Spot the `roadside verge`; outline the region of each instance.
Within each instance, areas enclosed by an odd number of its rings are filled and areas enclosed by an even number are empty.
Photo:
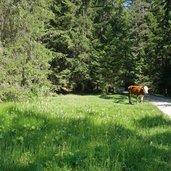
[[[160,97],[149,95],[147,95],[146,98],[148,100],[153,104],[159,108],[162,112],[166,114],[171,118],[171,99]]]

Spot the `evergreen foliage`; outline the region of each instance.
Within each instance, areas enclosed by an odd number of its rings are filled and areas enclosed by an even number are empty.
[[[48,84],[47,78],[48,70],[49,65],[48,62],[51,58],[51,52],[41,43],[40,38],[45,32],[44,25],[52,15],[48,7],[49,7],[48,3],[44,0],[39,0],[34,2],[29,0],[15,1],[1,1],[0,8],[1,6],[1,21],[0,19],[1,27],[1,47],[4,52],[1,52],[0,65],[2,71],[0,81],[1,91],[0,95],[1,99],[5,100],[14,99],[12,100],[18,99],[22,95],[27,94],[31,92],[36,93],[39,91],[41,87]]]
[[[13,99],[17,99],[23,95],[39,94],[47,91],[51,89],[58,90],[62,87],[70,88],[74,90],[83,92],[87,91],[92,92],[99,91],[111,92],[116,92],[121,85],[126,87],[131,84],[145,84],[151,87],[153,92],[166,93],[171,94],[171,81],[170,77],[171,73],[171,4],[169,0],[154,1],[144,0],[79,0],[75,1],[71,0],[36,0],[38,1],[24,0],[19,1],[11,0],[0,0],[0,66],[1,70],[0,75],[0,99],[4,100]]]

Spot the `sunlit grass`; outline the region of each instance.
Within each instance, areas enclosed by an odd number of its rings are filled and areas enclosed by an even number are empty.
[[[95,95],[97,96],[89,95],[82,96],[80,95],[60,95],[56,97],[46,97],[22,103],[0,103],[0,170],[7,171],[27,170],[38,171],[68,170],[113,171],[166,171],[171,170],[171,121],[155,107],[147,102],[140,104],[129,105],[127,97],[119,95]]]

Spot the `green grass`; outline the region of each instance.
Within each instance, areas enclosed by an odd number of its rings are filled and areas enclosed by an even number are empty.
[[[21,103],[0,103],[0,171],[63,171],[67,170],[72,171],[80,170],[91,171],[167,171],[171,170],[171,120],[160,112],[157,108],[147,102],[140,104],[129,105],[127,97],[119,95],[108,96],[102,95],[87,95],[83,96],[75,95],[60,96],[43,98]]]

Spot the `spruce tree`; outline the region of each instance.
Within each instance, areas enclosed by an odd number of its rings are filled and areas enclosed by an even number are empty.
[[[1,99],[8,99],[12,98],[16,99],[22,94],[28,92],[37,92],[43,85],[47,85],[47,77],[49,64],[48,63],[51,57],[51,52],[44,47],[40,40],[41,36],[45,33],[44,25],[46,21],[48,21],[51,15],[48,9],[49,5],[45,0],[31,1],[27,0],[17,1],[10,0],[12,1],[1,1],[0,5],[1,7],[1,40],[0,40],[3,48],[3,52],[0,59],[0,66],[3,71],[3,76],[0,80],[1,92]]]
[[[128,60],[129,64],[130,62],[130,68],[129,66],[130,73],[129,75],[130,79],[130,83],[139,84],[146,84],[150,85],[151,84],[149,76],[150,69],[150,65],[151,57],[153,49],[150,49],[153,44],[153,37],[154,37],[151,26],[151,21],[153,17],[151,13],[151,5],[148,1],[144,0],[134,0],[132,3],[130,10],[130,16],[131,26],[132,24],[130,31],[130,46],[131,50],[130,53],[130,57]],[[150,16],[152,17],[150,21]]]
[[[157,46],[155,52],[155,54],[156,58],[154,59],[155,63],[155,72],[158,76],[159,77],[155,78],[154,83],[160,94],[161,93],[166,93],[171,94],[171,90],[170,89],[171,85],[171,81],[170,77],[171,73],[171,42],[170,38],[171,34],[171,2],[168,0],[163,0],[161,1],[155,1],[155,2],[152,7],[153,8],[153,12],[157,21],[156,38],[156,42]]]
[[[123,85],[124,75],[125,72],[124,67],[125,69],[124,64],[126,59],[128,44],[128,36],[127,38],[128,24],[126,19],[127,17],[127,11],[124,6],[124,1],[118,1],[115,0],[111,1],[96,1],[95,7],[94,19],[93,24],[94,22],[94,36],[95,40],[96,40],[94,45],[96,52],[96,59],[98,62],[98,67],[96,71],[98,74],[97,80],[99,83],[102,90],[105,89],[107,92],[112,90],[113,91],[117,91],[118,86]]]
[[[46,43],[46,46],[53,51],[53,59],[51,62],[51,70],[52,72],[49,77],[53,84],[59,86],[66,86],[74,88],[72,89],[85,90],[86,86],[90,80],[89,66],[91,62],[91,41],[92,37],[91,28],[91,21],[88,15],[89,15],[88,8],[89,2],[80,0],[78,1],[63,0],[54,1],[54,2],[51,8],[55,15],[55,19],[51,20],[49,24],[49,33],[44,38],[44,43]]]

